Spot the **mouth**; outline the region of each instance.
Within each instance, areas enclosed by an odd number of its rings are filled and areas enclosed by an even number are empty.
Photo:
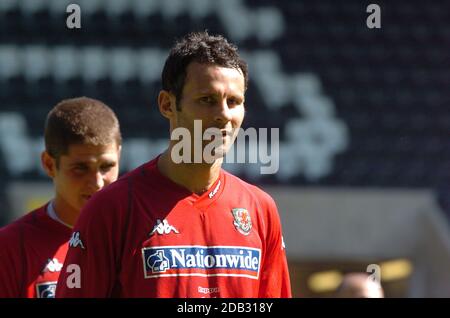
[[[207,133],[207,137],[211,139],[209,140],[213,140],[218,137],[221,136],[223,138],[230,137],[232,136],[232,132],[228,129],[221,129],[213,127],[215,128],[213,129],[218,129],[214,132],[216,133]],[[220,135],[218,133],[220,130]]]

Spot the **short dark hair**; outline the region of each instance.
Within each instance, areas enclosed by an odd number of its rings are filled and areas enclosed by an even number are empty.
[[[241,71],[244,77],[245,85],[247,89],[248,81],[248,70],[247,63],[240,58],[237,47],[233,44],[228,42],[222,35],[209,35],[207,31],[202,32],[194,32],[188,34],[176,42],[165,62],[162,74],[162,89],[168,91],[175,95],[177,103],[177,108],[179,111],[179,102],[181,98],[186,76],[186,72],[188,65],[192,62],[197,62],[203,64],[215,64],[222,67],[233,68]]]
[[[69,146],[73,144],[107,145],[115,142],[117,146],[121,145],[122,141],[119,122],[113,110],[102,102],[98,100],[86,97],[79,97],[61,101],[49,112],[45,124],[45,132],[44,134],[46,151],[58,162],[61,155],[67,154]]]

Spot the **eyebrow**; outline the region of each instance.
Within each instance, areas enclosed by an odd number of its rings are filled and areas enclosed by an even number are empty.
[[[101,163],[103,164],[112,165],[116,165],[117,163],[117,161],[108,160]]]
[[[89,165],[93,162],[81,160],[78,160],[71,163],[70,162],[70,166],[83,165]],[[104,164],[111,165],[116,165],[117,163],[117,161],[106,159],[108,160],[101,161],[101,164],[104,165]]]
[[[70,162],[70,166],[83,165],[88,165],[89,163],[85,161],[76,161],[71,163]]]
[[[223,95],[214,90],[203,90],[205,91],[200,91],[195,95],[199,97],[209,95],[213,95],[217,96],[218,95],[222,96]],[[227,98],[233,97],[234,98],[238,98],[244,100],[245,100],[245,94],[241,94],[237,93],[236,94],[232,93],[227,96]]]

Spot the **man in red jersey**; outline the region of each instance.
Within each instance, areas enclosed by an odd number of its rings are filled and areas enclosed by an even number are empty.
[[[159,111],[169,120],[171,136],[178,128],[195,135],[195,120],[200,120],[204,131],[209,128],[217,128],[220,142],[214,153],[219,155],[217,160],[181,161],[176,158],[178,143],[172,138],[166,151],[156,158],[132,171],[92,198],[83,210],[73,234],[79,244],[70,248],[58,283],[57,297],[291,297],[289,276],[278,212],[273,199],[263,191],[222,170],[223,156],[232,144],[244,117],[244,97],[247,84],[247,65],[238,56],[237,49],[221,36],[213,36],[204,32],[188,34],[174,46],[167,59],[162,74],[163,87],[158,96]],[[183,155],[190,159],[202,152],[208,143],[201,143],[201,149],[183,149]]]
[[[45,150],[41,156],[42,165],[48,175],[53,181],[55,192],[53,200],[3,228],[0,231],[0,297],[51,298],[55,296],[56,285],[67,251],[72,228],[82,208],[93,194],[117,179],[121,140],[119,124],[114,112],[107,106],[98,100],[82,97],[62,101],[49,112],[45,126]],[[70,244],[76,244],[76,238],[71,238]]]

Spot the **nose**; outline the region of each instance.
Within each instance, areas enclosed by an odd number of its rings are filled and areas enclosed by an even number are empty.
[[[90,186],[96,191],[102,189],[105,183],[104,178],[101,172],[98,171],[94,173],[90,181]]]
[[[218,108],[218,110],[216,114],[215,115],[215,121],[221,123],[221,124],[228,123],[232,118],[231,110],[229,107],[226,99],[223,99]]]

